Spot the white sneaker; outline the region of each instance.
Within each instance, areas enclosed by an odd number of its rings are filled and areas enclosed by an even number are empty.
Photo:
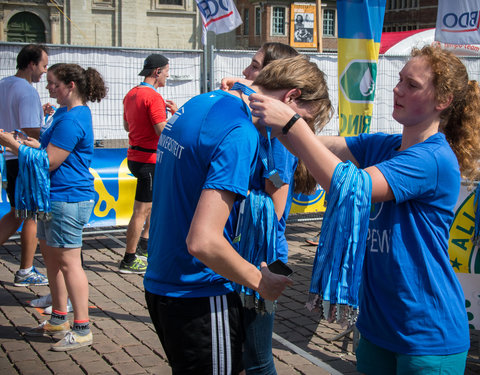
[[[43,296],[33,300],[28,304],[32,307],[44,308],[52,305],[52,301],[51,294],[50,294]]]
[[[73,312],[73,307],[69,298],[67,301],[67,312]],[[44,314],[49,314],[49,316],[52,312],[52,305],[45,307],[44,312]]]

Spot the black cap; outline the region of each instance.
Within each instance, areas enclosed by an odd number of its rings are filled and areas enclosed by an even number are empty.
[[[139,74],[139,76],[145,76],[149,75],[152,69],[159,68],[166,66],[169,62],[167,58],[162,55],[158,54],[151,54],[145,59],[143,69]]]

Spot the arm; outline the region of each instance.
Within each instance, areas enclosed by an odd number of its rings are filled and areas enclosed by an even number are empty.
[[[153,125],[153,126],[155,133],[159,136],[160,136],[166,124],[166,122],[162,122],[158,123]]]
[[[127,121],[125,120],[124,119],[123,124],[124,128],[126,132],[129,132],[129,125]]]
[[[53,145],[54,144],[49,143],[46,150],[47,152],[50,165],[49,171],[52,171],[58,168],[66,159],[70,153],[70,152],[58,147]]]
[[[271,273],[263,263],[261,271],[241,257],[232,247],[223,234],[223,230],[235,198],[235,193],[226,191],[206,189],[202,193],[195,212],[186,241],[189,253],[217,273],[230,280],[255,290],[264,298],[270,300],[276,300],[287,285],[291,285],[292,281],[284,276]]]
[[[283,184],[280,188],[276,188],[272,182],[268,179],[265,179],[265,192],[271,197],[274,204],[275,212],[279,221],[283,215],[288,196],[289,184]]]
[[[328,139],[328,137],[324,145],[323,137],[316,137],[304,120],[300,118],[285,136],[280,131],[295,113],[292,108],[278,100],[257,94],[250,95],[250,105],[255,116],[260,117],[256,124],[256,126],[262,129],[266,125],[272,127],[272,134],[276,136],[292,153],[304,161],[305,165],[312,174],[318,183],[328,192],[333,174],[338,163],[342,162],[344,158],[348,159],[351,157],[353,162],[358,164],[349,150],[345,141]],[[372,179],[372,202],[386,201],[394,199],[394,195],[383,174],[375,166],[364,169]],[[327,145],[339,154],[339,156],[330,151]]]

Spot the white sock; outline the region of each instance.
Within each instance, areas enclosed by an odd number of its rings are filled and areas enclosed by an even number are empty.
[[[33,265],[32,267],[24,269],[19,269],[18,273],[23,276],[31,272],[33,268]]]

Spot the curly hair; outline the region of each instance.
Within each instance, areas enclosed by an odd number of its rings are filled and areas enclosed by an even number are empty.
[[[297,89],[301,92],[297,99],[298,105],[307,107],[312,113],[314,120],[308,123],[314,133],[319,133],[332,117],[333,113],[333,107],[329,97],[327,84],[325,75],[314,62],[309,61],[307,57],[303,55],[299,55],[295,57],[281,59],[270,62],[259,74],[253,83],[268,90],[291,89]],[[300,159],[294,177],[294,192],[308,194],[314,192],[317,184],[314,178],[306,168],[303,162]]]
[[[427,60],[433,72],[433,82],[435,89],[435,98],[439,103],[452,98],[452,102],[441,114],[440,131],[444,133],[457,158],[463,178],[471,180],[479,179],[480,173],[480,90],[477,82],[469,79],[466,68],[459,58],[451,52],[432,46],[426,46],[420,49],[414,48],[411,53],[411,57],[421,57]]]
[[[61,81],[66,84],[71,82],[75,82],[79,94],[84,104],[89,101],[94,102],[99,102],[107,95],[107,88],[101,75],[96,69],[92,68],[83,69],[82,67],[76,64],[63,64],[54,71],[54,75]]]

